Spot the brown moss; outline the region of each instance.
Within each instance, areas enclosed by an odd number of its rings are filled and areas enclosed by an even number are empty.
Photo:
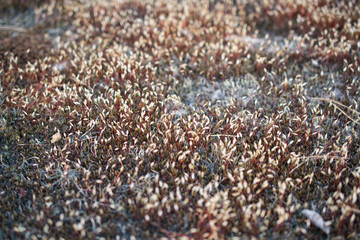
[[[50,2],[51,1],[37,0],[4,0],[1,5],[0,8],[0,14],[3,14],[8,13],[11,11],[22,11],[26,10],[30,8],[34,8],[39,6],[42,4]],[[59,0],[61,1],[63,0]]]
[[[24,34],[20,34],[19,36],[13,37],[9,37],[1,40],[0,45],[1,45],[0,50],[0,58],[4,63],[5,57],[5,52],[12,53],[18,58],[18,68],[24,68],[27,62],[33,63],[37,59],[41,59],[50,54],[52,46],[50,40],[45,38],[44,34],[31,31]],[[7,70],[8,66],[4,64],[3,68]]]
[[[208,7],[208,1],[187,3],[162,1],[136,2],[92,2],[88,4],[71,1],[38,11],[45,21],[26,32],[1,39],[0,101],[0,219],[2,226],[1,238],[127,238],[161,238],[208,239],[325,238],[327,234],[315,226],[301,211],[305,209],[315,210],[331,225],[330,237],[357,238],[359,230],[360,169],[359,162],[359,122],[358,45],[355,41],[356,22],[350,21],[342,28],[333,28],[334,21],[341,23],[350,4],[320,1],[304,9],[305,0],[295,4],[289,1],[255,1],[232,8],[232,3],[219,1]],[[58,31],[58,41],[45,39],[45,34]],[[353,1],[352,10],[359,8],[358,2]],[[359,14],[350,10],[350,20]],[[326,19],[316,22],[317,17],[325,15]],[[341,15],[335,17],[330,14],[333,10]],[[309,28],[313,24],[317,34]]]

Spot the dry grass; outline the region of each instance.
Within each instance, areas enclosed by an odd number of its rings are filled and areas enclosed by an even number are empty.
[[[330,237],[337,239],[356,239],[360,237],[360,192],[359,65],[360,5],[358,1],[321,1],[299,0],[239,1],[235,8],[230,1],[209,7],[207,1],[51,1],[34,7],[38,21],[34,27],[15,26],[25,31],[16,31],[7,25],[0,28],[6,35],[0,41],[0,239],[178,239],[284,239],[318,239]],[[330,227],[329,237],[301,213],[305,209],[315,210]]]

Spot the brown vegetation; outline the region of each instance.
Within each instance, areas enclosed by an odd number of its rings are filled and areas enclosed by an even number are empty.
[[[0,43],[0,238],[22,239],[53,238],[73,239],[122,238],[157,239],[162,237],[180,239],[243,239],[286,238],[312,239],[327,238],[327,233],[310,222],[311,209],[319,214],[330,229],[329,237],[360,238],[360,128],[359,110],[360,5],[358,1],[297,0],[239,1],[235,8],[232,1],[219,2],[209,9],[208,1],[78,1],[49,1],[33,9],[37,22],[23,32],[4,27],[1,31],[5,34]],[[12,1],[7,1],[16,14],[20,14]]]

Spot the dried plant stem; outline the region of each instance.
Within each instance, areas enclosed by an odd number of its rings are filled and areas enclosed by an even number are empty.
[[[301,166],[306,163],[310,160],[315,160],[322,159],[326,158],[330,156],[330,154],[337,153],[335,152],[331,152],[329,153],[324,155],[316,156],[312,156],[296,157],[293,159],[298,160],[305,160],[302,162],[294,168],[289,172],[290,174]],[[334,158],[340,158],[342,157],[336,156],[331,156]]]
[[[220,134],[216,134],[214,135],[210,135],[210,137],[231,137],[238,138],[241,136],[232,135]]]
[[[353,212],[357,214],[360,214],[360,210],[347,205],[346,204],[342,202],[341,204],[343,208],[344,208],[348,211]]]
[[[7,31],[22,32],[26,32],[26,29],[21,27],[11,26],[7,25],[4,25],[0,26],[0,31]]]
[[[94,122],[93,126],[80,137],[81,139],[87,135],[94,127],[95,126],[97,121],[99,117],[98,116]]]
[[[328,102],[333,105],[335,110],[338,109],[341,113],[354,122],[359,125],[360,125],[360,122],[354,119],[345,113],[346,112],[339,107],[340,106],[346,108],[352,112],[356,114],[360,115],[360,112],[358,112],[355,110],[349,107],[344,105],[337,101],[332,99],[322,98],[311,98],[311,99],[324,101]]]

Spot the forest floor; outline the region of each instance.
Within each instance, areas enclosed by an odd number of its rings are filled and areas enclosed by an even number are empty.
[[[231,1],[209,5],[209,1],[94,1],[69,0],[42,1],[6,0],[0,7],[0,239],[278,239],[360,239],[360,22],[360,1],[269,0],[239,1],[235,7]]]

